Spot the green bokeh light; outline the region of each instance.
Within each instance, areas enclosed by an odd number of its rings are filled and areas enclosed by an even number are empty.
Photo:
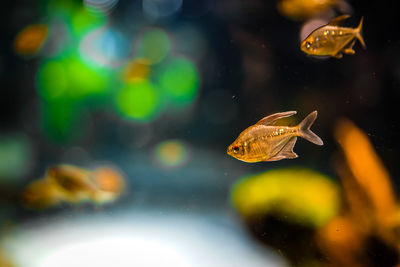
[[[49,103],[42,103],[42,126],[46,133],[55,141],[64,142],[78,137],[85,131],[79,123],[82,118],[81,112],[78,112],[78,108],[76,104],[72,102],[63,100],[59,100],[57,101],[53,101]]]
[[[15,178],[21,178],[27,171],[31,158],[31,152],[30,145],[27,139],[23,136],[0,136],[0,183],[3,182],[10,183],[15,182]]]
[[[117,94],[116,103],[119,110],[123,114],[129,118],[134,119],[140,121],[149,121],[157,115],[159,109],[160,103],[160,96],[158,90],[148,81],[139,81],[141,82],[130,83],[125,85],[121,91]]]
[[[105,25],[106,21],[106,16],[102,14],[95,15],[90,13],[87,9],[83,8],[82,8],[75,13],[74,13],[71,19],[72,28],[74,33],[78,36],[81,36],[96,28],[98,28]]]
[[[168,98],[173,102],[180,105],[184,105],[192,102],[196,97],[198,93],[200,79],[197,68],[192,62],[187,59],[183,58],[177,58],[168,63],[165,67],[161,72],[157,80],[160,86],[163,90]]]
[[[152,64],[156,64],[162,61],[166,57],[170,50],[170,40],[167,34],[163,30],[159,29],[153,29],[144,33],[139,43],[138,52],[138,56],[144,58],[148,59]]]
[[[47,61],[40,66],[37,76],[38,88],[44,98],[49,100],[63,97],[67,94],[68,80],[66,71],[65,66],[63,66],[62,62],[56,61]]]
[[[50,0],[42,0],[43,3],[44,13],[49,14],[66,14],[70,13],[77,8],[78,4],[76,1],[66,0],[56,0],[58,1]]]
[[[96,101],[106,98],[110,93],[110,74],[107,70],[92,68],[82,62],[76,54],[65,54],[56,58],[45,60],[39,67],[36,78],[36,84],[38,92],[42,100],[42,109],[43,127],[45,131],[50,137],[56,141],[65,141],[79,137],[84,130],[80,124],[82,116],[82,108],[93,104],[97,104]]]
[[[93,69],[87,66],[81,61],[75,57],[65,57],[67,58],[51,59],[42,63],[37,74],[37,86],[40,94],[45,100],[50,101],[58,99],[81,99],[87,96],[104,93],[107,91],[108,81],[108,76],[106,72]]]

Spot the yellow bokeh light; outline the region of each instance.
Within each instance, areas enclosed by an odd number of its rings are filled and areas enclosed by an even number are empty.
[[[313,225],[318,226],[322,225],[338,213],[340,203],[340,199],[337,185],[331,181],[328,177],[315,171],[303,168],[289,168],[274,170],[244,178],[238,181],[233,187],[231,193],[231,199],[234,206],[243,216],[248,217],[272,214],[292,222],[297,222],[304,225]]]
[[[138,81],[145,80],[148,78],[150,70],[150,63],[147,59],[143,58],[138,58],[128,63],[125,67],[123,75],[125,81],[128,82],[134,82]]]
[[[175,167],[180,166],[186,161],[187,157],[187,150],[185,146],[181,141],[177,140],[168,140],[158,144],[155,150],[155,157],[158,162],[164,167]]]

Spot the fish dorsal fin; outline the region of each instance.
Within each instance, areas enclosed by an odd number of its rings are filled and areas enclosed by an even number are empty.
[[[263,118],[264,119],[259,120],[256,124],[261,124],[266,126],[271,125],[272,125],[278,120],[282,118],[288,117],[293,115],[297,113],[297,111],[288,111],[286,112],[276,113]]]
[[[338,25],[346,19],[350,17],[350,15],[346,14],[344,15],[342,15],[335,18],[331,20],[328,24],[328,25],[332,26],[336,26]]]

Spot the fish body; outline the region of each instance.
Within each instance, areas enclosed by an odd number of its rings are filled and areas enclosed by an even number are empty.
[[[317,56],[329,56],[337,58],[341,58],[343,53],[348,54],[353,54],[356,52],[352,49],[357,38],[365,49],[365,43],[361,35],[362,26],[363,22],[363,18],[361,19],[359,24],[357,28],[342,27],[338,26],[339,23],[349,17],[349,15],[343,15],[334,19],[326,25],[316,29],[302,42],[300,47],[303,52],[310,55]]]
[[[310,127],[317,117],[317,110],[311,113],[298,125],[293,127],[285,126],[274,126],[275,122],[280,119],[286,117],[296,114],[296,111],[290,111],[273,114],[264,118],[255,124],[245,129],[233,143],[228,147],[227,152],[229,155],[235,158],[246,162],[275,161],[288,158],[296,158],[299,156],[292,150],[298,137],[302,137],[318,145],[322,145],[323,143],[321,139],[310,130]]]
[[[30,208],[39,209],[57,205],[62,202],[66,202],[75,204],[89,201],[98,204],[102,204],[113,201],[118,198],[125,188],[125,184],[124,179],[121,173],[115,169],[105,166],[93,170],[89,170],[70,165],[65,164],[49,167],[44,178],[39,179],[32,182],[24,189],[21,195],[23,203],[26,207]]]

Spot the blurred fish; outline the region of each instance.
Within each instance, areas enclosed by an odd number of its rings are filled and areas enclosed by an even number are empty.
[[[350,12],[351,10],[350,6],[343,0],[280,0],[277,5],[278,11],[283,15],[291,19],[296,20],[301,20],[313,17],[319,15],[332,9],[337,8],[343,12]]]
[[[117,171],[108,167],[101,167],[93,171],[91,171],[71,165],[60,165],[51,167],[47,170],[45,178],[37,180],[28,185],[22,194],[22,200],[24,205],[31,208],[45,208],[56,205],[62,202],[75,203],[90,201],[97,204],[101,204],[115,200],[122,192],[125,186],[123,176]]]
[[[323,145],[323,141],[309,129],[317,117],[317,111],[312,112],[298,125],[294,127],[282,126],[274,126],[275,122],[280,119],[291,116],[297,113],[296,111],[289,111],[280,113],[273,114],[262,119],[254,125],[249,127],[241,133],[237,139],[228,147],[227,152],[229,155],[235,158],[246,162],[275,161],[283,159],[297,158],[299,156],[292,150],[295,144],[298,136],[302,137],[315,144],[319,145]]]
[[[21,194],[21,200],[23,205],[28,208],[37,209],[42,209],[57,205],[61,202],[62,198],[62,194],[53,182],[43,178],[34,181],[29,184],[26,188],[24,188]]]
[[[338,26],[343,20],[347,19],[351,15],[342,15],[331,20],[327,25],[320,27],[315,30],[301,43],[300,48],[305,54],[316,56],[329,56],[337,58],[341,58],[344,54],[355,54],[353,47],[357,38],[365,49],[366,46],[361,33],[363,23],[363,19],[362,17],[357,28],[342,27]]]

